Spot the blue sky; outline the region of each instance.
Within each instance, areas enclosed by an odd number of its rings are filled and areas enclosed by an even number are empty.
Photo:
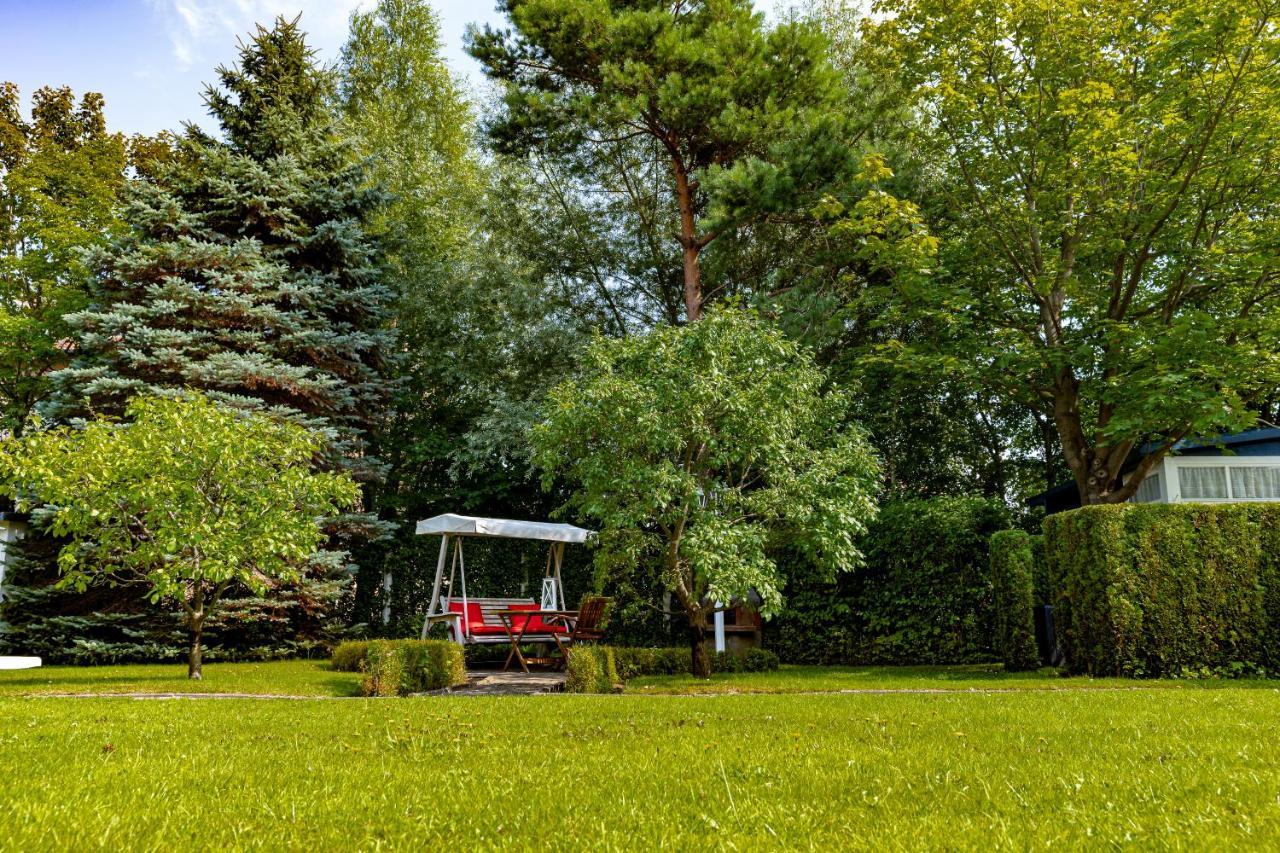
[[[371,5],[371,0],[0,0],[0,79],[18,83],[25,98],[40,85],[70,85],[76,92],[99,91],[105,96],[109,128],[129,133],[176,129],[183,120],[207,121],[200,97],[203,83],[212,80],[215,66],[235,59],[237,37],[249,32],[255,22],[269,22],[276,14],[302,15],[302,24],[322,60],[333,61],[345,39],[348,16],[354,8]],[[463,31],[468,23],[502,22],[492,0],[436,0],[433,4],[440,15],[448,62],[475,85],[482,81],[477,65],[462,52]]]

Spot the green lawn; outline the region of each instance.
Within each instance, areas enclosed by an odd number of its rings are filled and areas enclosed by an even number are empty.
[[[720,677],[694,685],[701,691],[778,690],[778,695],[642,696],[691,687],[687,678],[649,679],[624,696],[437,697],[403,700],[321,700],[61,698],[50,692],[190,691],[347,695],[357,677],[328,671],[322,661],[267,664],[211,664],[201,684],[188,685],[179,666],[66,668],[0,673],[0,784],[5,845],[18,849],[101,847],[425,847],[443,844],[591,849],[666,846],[962,848],[1117,845],[1195,847],[1280,846],[1280,682],[1118,682],[1131,690],[1086,689],[1118,684],[1034,675],[1004,676],[988,667],[883,669],[787,667],[776,673]],[[796,695],[794,691],[896,688],[945,692]]]
[[[99,694],[128,693],[238,693],[319,696],[350,696],[358,694],[359,675],[330,671],[327,661],[294,660],[259,663],[210,663],[203,667],[204,680],[192,681],[186,677],[186,664],[119,665],[90,667],[52,666],[28,670],[0,671],[0,696],[92,693]]]
[[[758,848],[765,845],[915,848],[933,846],[977,848],[1118,843],[1204,847],[1280,845],[1280,691],[1255,689],[1153,690],[1125,691],[720,697],[584,696],[325,701],[66,699],[0,699],[5,843],[15,849],[99,847],[424,847],[442,844],[594,849],[653,846]]]
[[[679,693],[683,694],[790,693],[907,690],[916,691],[954,691],[977,690],[990,691],[1033,690],[1133,689],[1278,688],[1280,682],[1206,679],[1186,680],[1139,680],[1115,678],[1063,678],[1053,669],[1020,673],[1006,673],[998,663],[962,666],[859,667],[784,666],[774,672],[718,674],[708,680],[687,676],[656,676],[633,679],[627,686],[628,692],[646,694]]]

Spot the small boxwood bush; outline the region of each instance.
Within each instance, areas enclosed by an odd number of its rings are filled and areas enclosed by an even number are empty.
[[[1007,530],[993,534],[990,541],[991,577],[995,621],[994,644],[997,652],[1007,669],[1014,671],[1034,669],[1039,665],[1039,655],[1035,637],[1033,608],[1035,603],[1035,537],[1021,530]]]
[[[466,683],[466,671],[462,647],[453,642],[436,640],[376,640],[368,642],[362,670],[365,674],[361,685],[362,693],[367,696],[401,696],[459,685]]]
[[[686,647],[659,648],[616,647],[597,645],[582,645],[570,647],[565,690],[569,692],[612,692],[617,684],[640,676],[688,674],[691,669],[691,650]],[[750,649],[740,656],[725,651],[712,655],[713,672],[759,672],[778,669],[779,659],[775,653],[762,649]]]
[[[583,644],[574,646],[569,649],[566,670],[565,692],[578,693],[613,693],[622,684],[615,663],[614,649],[608,646]]]
[[[1047,517],[1044,522],[1046,559],[1059,639],[1071,670],[1098,675],[1163,676],[1280,672],[1280,510],[1278,504],[1151,504],[1088,507]]]
[[[332,654],[330,664],[331,669],[344,672],[360,672],[368,650],[368,641],[346,641],[335,647]]]

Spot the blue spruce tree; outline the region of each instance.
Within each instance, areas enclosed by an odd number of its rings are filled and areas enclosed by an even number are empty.
[[[93,412],[117,413],[138,393],[177,393],[193,387],[230,406],[270,411],[321,431],[329,438],[324,466],[346,470],[371,487],[382,479],[385,467],[370,449],[370,437],[390,397],[396,350],[390,315],[394,294],[380,281],[380,245],[368,224],[385,199],[335,129],[330,74],[317,67],[296,20],[280,19],[242,44],[237,65],[217,69],[218,85],[206,87],[205,100],[222,133],[214,136],[190,124],[165,162],[131,184],[125,205],[126,236],[92,257],[91,307],[70,317],[76,345],[73,363],[53,376],[55,391],[45,415],[62,421]],[[173,634],[167,620],[156,620],[136,590],[92,591],[92,599],[51,589],[51,573],[24,571],[27,586],[6,609],[10,644],[55,658],[122,659],[167,655]],[[229,602],[219,625],[211,625],[213,653],[294,653],[324,638],[356,568],[337,558],[343,550],[358,554],[387,530],[372,512],[329,520],[332,551],[298,592]]]

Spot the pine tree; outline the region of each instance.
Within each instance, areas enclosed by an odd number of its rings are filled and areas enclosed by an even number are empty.
[[[218,85],[206,87],[205,100],[223,135],[219,138],[190,125],[171,158],[158,166],[153,177],[132,182],[124,212],[127,235],[92,257],[91,307],[69,317],[77,350],[71,366],[54,374],[55,393],[44,412],[57,420],[122,411],[126,400],[141,392],[165,394],[192,387],[229,406],[272,412],[323,432],[330,439],[322,465],[347,471],[366,485],[381,480],[384,465],[367,450],[366,435],[390,396],[395,344],[389,320],[393,293],[380,281],[380,245],[368,226],[386,197],[368,182],[364,166],[338,136],[331,112],[332,77],[315,65],[297,21],[278,19],[270,30],[261,27],[241,49],[237,65],[217,69]],[[296,640],[316,640],[354,568],[335,559],[318,571],[296,600],[244,600],[229,603],[243,641],[288,652]],[[350,551],[387,531],[371,513],[355,513],[330,522],[331,547]],[[32,632],[10,611],[15,631]],[[138,599],[136,590],[116,595]]]

